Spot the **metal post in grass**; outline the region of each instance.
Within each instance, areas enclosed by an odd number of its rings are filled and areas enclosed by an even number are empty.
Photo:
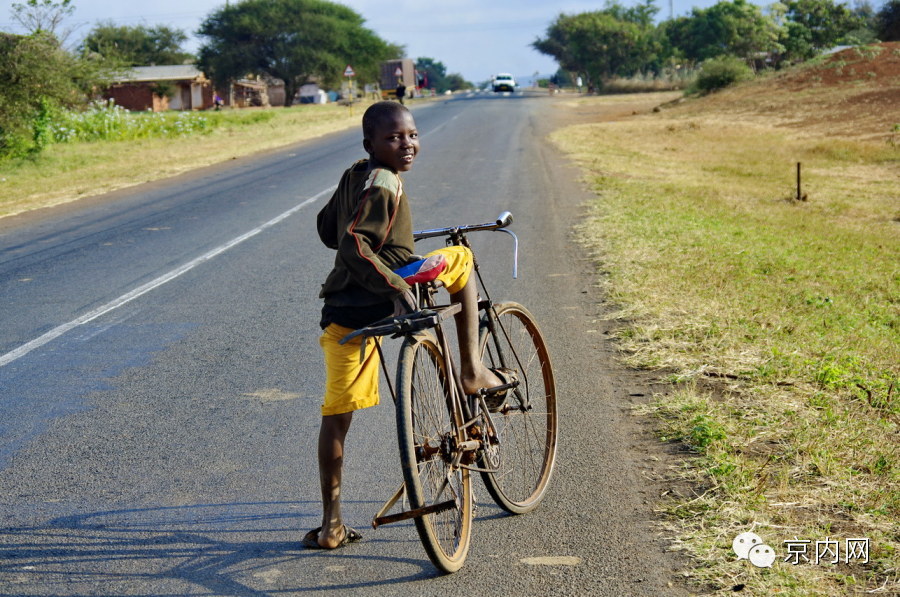
[[[808,200],[808,195],[804,194],[802,191],[801,166],[802,168],[801,162],[797,162],[796,176],[797,180],[796,185],[796,201],[800,202],[804,202]]]

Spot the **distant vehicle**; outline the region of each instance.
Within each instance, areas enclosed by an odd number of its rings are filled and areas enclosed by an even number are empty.
[[[382,62],[381,67],[381,76],[379,82],[383,99],[396,99],[396,89],[402,83],[407,89],[407,96],[411,97],[416,84],[415,69],[414,63],[411,59],[405,58]]]
[[[494,92],[515,92],[516,84],[514,77],[510,74],[506,73],[499,73],[493,77],[492,86]]]

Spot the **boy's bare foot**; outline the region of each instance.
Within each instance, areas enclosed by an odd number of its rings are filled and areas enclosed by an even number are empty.
[[[317,542],[323,549],[333,549],[341,545],[345,538],[347,531],[343,524],[342,524],[334,528],[324,528],[320,531]]]
[[[327,532],[323,532],[322,528],[317,528],[310,531],[303,537],[302,544],[306,547],[316,549],[335,549],[361,540],[362,536],[359,532],[352,528],[345,525],[341,525]]]
[[[473,394],[484,388],[491,388],[501,385],[505,382],[488,368],[482,365],[471,374],[463,373],[461,377],[463,388],[466,394]]]

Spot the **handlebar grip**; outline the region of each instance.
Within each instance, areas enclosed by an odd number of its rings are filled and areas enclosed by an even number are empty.
[[[508,226],[513,223],[513,215],[508,211],[504,211],[496,218],[496,223],[499,227],[504,228]]]

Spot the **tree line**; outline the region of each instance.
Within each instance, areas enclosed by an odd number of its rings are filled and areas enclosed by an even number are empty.
[[[12,17],[27,33],[22,35],[0,32],[0,79],[9,83],[0,87],[0,158],[39,153],[44,145],[43,134],[52,110],[86,105],[87,100],[132,66],[194,63],[221,88],[249,75],[284,81],[286,97],[293,98],[301,85],[313,79],[325,88],[338,85],[346,65],[352,64],[358,81],[378,81],[381,61],[400,58],[406,53],[403,46],[387,42],[365,26],[362,16],[344,5],[326,0],[245,0],[225,4],[204,18],[197,32],[203,41],[196,56],[182,49],[188,38],[185,32],[165,26],[118,26],[112,22],[99,22],[75,48],[67,49],[64,44],[71,32],[62,28],[75,9],[74,0],[26,0],[12,4]],[[447,73],[444,64],[431,58],[419,58],[420,75],[440,91],[466,84],[460,75]]]
[[[888,0],[877,10],[866,0],[860,0],[852,7],[834,0],[782,0],[763,8],[746,0],[722,0],[707,8],[693,8],[690,14],[655,23],[659,9],[654,0],[647,0],[627,8],[615,0],[611,0],[600,10],[571,15],[561,14],[548,27],[545,34],[532,44],[535,49],[554,58],[562,71],[583,77],[588,85],[599,87],[613,77],[629,77],[639,74],[660,74],[670,69],[697,65],[709,60],[726,57],[736,58],[754,67],[776,67],[806,60],[835,45],[851,45],[900,40],[900,0]]]
[[[181,49],[188,37],[183,31],[163,26],[122,27],[110,22],[98,23],[74,49],[67,49],[65,23],[75,10],[73,0],[26,0],[12,4],[12,17],[27,33],[22,35],[0,32],[0,97],[0,158],[39,153],[45,144],[47,127],[54,110],[79,107],[130,66],[194,62],[220,86],[252,74],[283,80],[288,99],[308,80],[317,80],[325,87],[337,85],[345,66],[351,63],[360,81],[377,81],[381,61],[403,57],[404,47],[386,41],[364,26],[364,18],[348,7],[326,0],[245,0],[226,4],[204,18],[197,33],[204,40],[196,57]],[[653,0],[626,7],[614,0],[601,10],[573,15],[560,14],[532,46],[556,59],[562,71],[583,76],[589,85],[599,87],[610,77],[652,73],[726,56],[749,63],[773,66],[806,59],[832,44],[900,40],[900,0],[887,0],[878,11],[866,0],[858,0],[853,8],[833,0],[783,0],[763,9],[744,0],[722,0],[709,8],[693,9],[689,15],[655,23],[659,9]],[[423,81],[440,92],[470,85],[458,74],[447,74],[445,65],[431,58],[419,58],[416,66]]]

